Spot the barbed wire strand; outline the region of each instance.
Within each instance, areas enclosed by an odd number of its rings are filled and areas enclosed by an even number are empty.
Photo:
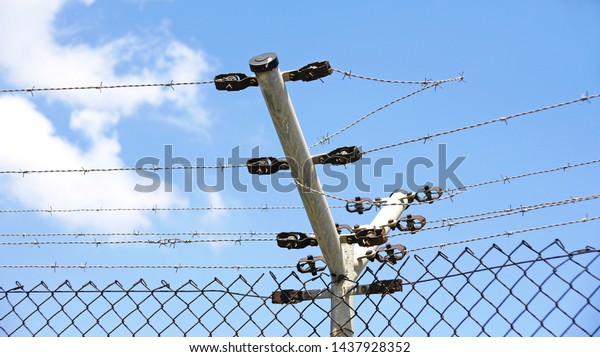
[[[76,233],[0,233],[0,237],[24,237],[22,238],[31,237],[103,237],[126,236],[192,236],[192,237],[199,236],[271,236],[276,235],[281,232],[255,232],[251,231],[247,232],[200,232],[196,231],[184,232],[141,232],[136,231],[132,232],[120,232],[98,233],[82,233],[84,232]]]
[[[28,242],[0,242],[0,246],[23,246],[27,245],[31,246],[54,245],[96,245],[94,246],[107,245],[146,244],[173,247],[180,244],[207,243],[235,243],[240,245],[244,242],[272,242],[277,240],[274,238],[240,238],[232,239],[191,239],[165,238],[157,240],[137,240],[115,241],[40,241],[37,240]],[[522,206],[508,209],[477,213],[469,215],[428,221],[428,223],[444,223],[443,225],[423,228],[414,233],[425,231],[449,227],[450,228],[456,225],[467,224],[521,213],[525,213],[536,210],[569,204],[573,204],[600,198],[600,194],[590,196],[551,202],[540,203],[527,206]],[[412,232],[401,232],[397,234],[387,236],[392,237],[408,234]],[[474,218],[466,220],[460,220],[466,218]]]
[[[425,86],[436,82],[440,82],[441,80],[426,79],[422,81],[397,80],[384,79],[366,76],[354,74],[351,70],[347,71],[339,70],[341,69],[332,68],[332,70],[345,76],[343,78],[347,77],[352,78],[356,78],[373,81],[394,84],[412,84]],[[459,79],[464,80],[464,75],[462,72]]]
[[[189,239],[167,238],[156,240],[136,240],[114,241],[45,241],[15,242],[0,242],[0,246],[20,246],[27,245],[32,246],[53,245],[93,245],[97,246],[106,245],[117,245],[140,244],[146,244],[162,246],[167,246],[173,248],[177,245],[182,244],[207,243],[235,243],[240,245],[244,242],[272,242],[276,240],[275,238],[240,238],[242,237],[234,239]]]
[[[219,266],[184,265],[89,265],[85,264],[75,265],[65,265],[51,264],[49,265],[0,265],[0,269],[80,269],[84,270],[89,269],[173,269],[177,270],[182,269],[235,269],[239,270],[244,269],[287,269],[293,268],[297,267],[293,265],[277,266],[251,266],[241,265]]]
[[[30,93],[46,91],[61,91],[84,90],[96,90],[126,88],[160,87],[167,87],[172,89],[176,86],[185,86],[200,85],[213,84],[214,80],[209,80],[205,81],[200,81],[178,82],[171,81],[166,83],[127,84],[109,85],[104,85],[102,81],[99,85],[83,86],[57,87],[35,88],[35,85],[31,88],[17,89],[0,89],[0,93],[16,93],[21,92]]]
[[[600,94],[589,95],[585,94],[580,97],[580,98],[539,108],[511,115],[498,118],[453,129],[412,139],[364,151],[363,154],[368,154],[374,152],[388,149],[411,143],[423,141],[424,143],[433,138],[471,129],[490,124],[500,122],[508,123],[508,120],[527,115],[545,111],[568,105],[593,99],[600,97]]]
[[[206,169],[229,169],[247,167],[247,164],[227,165],[220,165],[186,166],[168,166],[160,167],[156,166],[152,167],[130,167],[108,168],[92,168],[88,169],[84,168],[76,169],[52,169],[30,170],[8,170],[0,171],[0,174],[19,174],[24,176],[28,174],[64,173],[81,173],[85,174],[91,172],[108,172],[131,171],[149,171],[172,170],[183,170]]]
[[[392,237],[414,233],[444,228],[448,228],[449,229],[457,225],[461,225],[499,218],[521,213],[523,214],[532,211],[569,204],[573,204],[600,198],[600,194],[581,198],[573,198],[567,200],[543,203],[529,206],[525,206],[508,210],[503,210],[495,211],[496,214],[491,214],[487,212],[469,215],[474,218],[460,220],[460,217],[448,218],[444,218],[439,220],[429,221],[426,223],[441,222],[444,224],[441,225],[425,227],[413,232],[407,231],[387,236]]]
[[[433,82],[427,84],[423,87],[413,92],[393,100],[371,111],[355,121],[332,134],[325,136],[315,143],[307,147],[310,149],[315,147],[319,145],[323,145],[329,142],[331,138],[332,138],[340,134],[356,125],[362,121],[382,110],[387,108],[394,104],[411,97],[419,93],[427,90],[431,88],[436,88],[442,84],[454,81],[463,81],[464,77],[462,76]]]
[[[434,245],[426,246],[408,250],[408,252],[413,252],[430,249],[437,248],[442,249],[447,246],[476,242],[478,241],[507,236],[511,236],[517,234],[548,229],[553,228],[592,221],[600,219],[600,216],[590,218],[586,217],[582,219],[553,224],[542,226],[511,231],[507,231],[500,233],[468,239],[458,241],[450,242]]]
[[[5,213],[47,213],[51,214],[58,213],[70,213],[93,212],[110,212],[133,211],[147,211],[151,212],[168,211],[200,211],[241,210],[258,210],[262,211],[275,210],[287,210],[304,209],[304,206],[295,206],[291,205],[287,206],[283,205],[277,206],[266,205],[253,206],[227,207],[190,207],[172,208],[168,207],[162,208],[157,206],[150,208],[85,208],[63,209],[56,209],[52,207],[45,209],[0,209],[0,214]],[[337,205],[328,207],[333,209],[345,208],[345,206]]]

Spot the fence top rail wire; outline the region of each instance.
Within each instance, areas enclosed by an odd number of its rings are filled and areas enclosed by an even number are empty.
[[[181,244],[208,243],[235,243],[240,245],[244,242],[272,242],[276,240],[275,238],[242,238],[241,235],[237,238],[215,239],[192,239],[164,238],[156,240],[131,240],[117,241],[113,240],[105,241],[70,241],[30,241],[8,242],[0,242],[0,246],[23,246],[28,245],[32,246],[53,245],[94,245],[97,247],[101,245],[147,244],[171,247],[173,248]],[[520,213],[525,213],[536,210],[583,202],[600,198],[600,194],[590,196],[578,198],[572,198],[559,201],[540,203],[527,206],[521,206],[508,209],[491,211],[449,218],[445,218],[427,221],[430,223],[442,223],[442,225],[432,226],[423,228],[415,232],[400,232],[394,236],[419,233],[424,231],[445,228],[449,229],[457,225],[466,224],[503,217]],[[26,234],[18,234],[19,238],[29,236]],[[52,236],[47,233],[39,236]],[[168,236],[171,234],[167,232],[163,236]],[[111,233],[102,233],[105,235]],[[101,234],[94,234],[97,236]]]
[[[487,125],[499,122],[503,122],[508,124],[508,120],[536,113],[545,111],[572,104],[591,100],[600,97],[600,94],[589,95],[585,94],[579,98],[551,105],[542,107],[527,111],[481,122],[433,134],[428,134],[424,136],[387,145],[380,147],[364,151],[363,154],[368,154],[374,152],[388,149],[411,143],[420,142],[424,143],[436,137],[442,136]]]
[[[575,220],[535,227],[518,230],[506,231],[499,233],[462,240],[421,247],[407,250],[407,252],[413,252],[435,248],[442,249],[447,246],[469,243],[484,240],[501,237],[509,237],[516,234],[525,233],[542,230],[564,226],[570,225],[574,224],[585,223],[592,221],[599,220],[600,216],[593,217],[587,217],[577,220]],[[397,234],[389,236],[392,237],[397,236],[401,234]]]
[[[214,80],[200,81],[174,82],[172,79],[170,82],[158,83],[149,83],[127,84],[106,85],[101,81],[99,85],[81,86],[53,87],[37,88],[34,86],[30,88],[16,89],[0,89],[0,93],[16,93],[21,92],[30,93],[46,91],[62,91],[85,90],[97,90],[101,91],[105,89],[132,88],[157,87],[167,87],[173,89],[177,86],[187,86],[200,85],[213,84]]]

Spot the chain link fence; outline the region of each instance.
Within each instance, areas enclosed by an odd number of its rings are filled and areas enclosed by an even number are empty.
[[[415,254],[409,255],[395,265],[371,263],[355,284],[370,284],[392,280],[401,281],[401,291],[381,290],[377,293],[355,296],[354,332],[356,336],[598,336],[600,328],[599,250],[589,247],[576,251],[567,251],[561,242],[557,240],[537,251],[524,240],[508,252],[495,244],[478,255],[468,248],[450,256],[441,251],[426,260]],[[159,286],[151,286],[142,279],[128,287],[117,281],[105,286],[98,286],[92,282],[76,287],[67,281],[53,288],[42,282],[33,287],[17,286],[6,289],[0,286],[0,336],[328,336],[330,324],[330,299],[310,299],[284,304],[273,303],[273,291],[291,290],[298,291],[285,296],[297,297],[307,290],[327,290],[330,280],[327,273],[308,278],[293,272],[279,275],[269,272],[250,277],[238,276],[226,282],[216,278],[201,282],[191,280],[179,286],[173,286],[164,280]]]

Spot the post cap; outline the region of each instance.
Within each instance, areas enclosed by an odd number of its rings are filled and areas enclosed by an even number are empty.
[[[249,65],[251,70],[256,73],[262,72],[266,72],[278,67],[279,62],[276,53],[271,52],[265,53],[254,57],[249,61]]]

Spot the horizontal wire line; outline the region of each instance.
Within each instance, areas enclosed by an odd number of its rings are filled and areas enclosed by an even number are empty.
[[[600,198],[600,194],[581,198],[575,198],[559,201],[543,203],[506,210],[500,210],[469,215],[464,217],[470,218],[471,219],[466,219],[459,217],[438,219],[440,220],[427,221],[427,223],[434,223],[442,222],[442,225],[423,228],[413,232],[401,232],[387,237],[392,237],[431,230],[446,228],[450,229],[452,226],[472,223],[514,215],[520,213],[524,213],[536,210],[560,206],[562,205],[579,203]]]
[[[486,271],[504,268],[539,262],[544,262],[557,259],[568,258],[574,256],[600,252],[600,249],[589,248],[585,248],[580,250],[565,254],[549,257],[539,257],[532,259],[521,261],[506,263],[505,264],[488,267],[479,268],[469,271],[454,273],[450,273],[443,276],[423,279],[412,282],[406,282],[402,284],[404,285],[412,286],[421,283],[425,283],[433,281],[440,281],[445,279],[458,277]]]
[[[165,238],[157,240],[137,240],[115,241],[51,241],[11,242],[0,242],[0,246],[21,246],[28,245],[32,246],[53,245],[112,245],[135,244],[150,244],[154,245],[174,247],[179,244],[208,243],[217,243],[232,242],[240,244],[244,242],[272,242],[277,240],[274,238],[240,238],[234,239],[191,239]],[[536,210],[587,201],[600,198],[600,194],[579,198],[572,198],[566,200],[542,203],[503,210],[499,210],[472,214],[472,215],[428,221],[428,223],[433,223],[444,222],[444,225],[422,228],[414,233],[425,231],[449,227],[456,225],[472,223],[512,215],[519,213],[524,213]],[[407,234],[411,234],[411,232],[401,232],[388,236],[389,238]],[[470,220],[460,221],[460,219],[478,217]]]
[[[129,88],[156,87],[168,87],[174,89],[175,86],[183,86],[200,85],[213,84],[214,80],[208,80],[206,81],[175,82],[171,81],[166,83],[152,83],[130,84],[104,85],[102,81],[100,85],[84,86],[58,87],[36,88],[35,87],[24,89],[0,89],[0,93],[13,93],[24,92],[29,93],[45,91],[60,91],[83,90],[99,90],[106,89]]]
[[[317,142],[308,147],[310,149],[323,144],[327,142],[332,138],[338,135],[351,128],[362,121],[382,110],[387,108],[392,105],[409,98],[419,93],[431,88],[436,88],[440,85],[444,83],[455,81],[461,81],[465,78],[461,77],[457,77],[433,82],[427,84],[423,87],[413,92],[393,100],[389,102],[366,114],[360,118],[355,121],[332,134],[326,136],[322,138]]]
[[[85,236],[96,237],[123,236],[267,236],[276,235],[280,232],[251,232],[253,231],[245,232],[199,232],[194,232],[121,232],[99,233],[0,233],[0,237],[64,237],[72,236],[75,237],[87,237]]]
[[[430,249],[437,248],[443,248],[447,246],[468,243],[495,238],[507,236],[511,236],[517,234],[548,229],[553,228],[592,221],[600,219],[600,216],[588,218],[588,217],[582,219],[553,224],[531,228],[521,229],[522,230],[507,231],[500,233],[484,236],[457,241],[444,243],[435,245],[426,246],[408,250],[408,252],[413,252]]]
[[[244,269],[287,269],[294,268],[296,267],[291,265],[281,266],[249,266],[241,265],[219,266],[182,265],[89,265],[85,264],[75,265],[63,265],[51,264],[49,265],[0,265],[0,269],[80,269],[84,270],[89,269],[173,269],[177,270],[182,269],[235,269],[239,270]]]
[[[511,119],[552,109],[580,102],[586,101],[600,97],[600,94],[595,94],[593,95],[584,95],[577,99],[563,102],[515,114],[498,118],[453,129],[433,134],[429,134],[425,136],[396,143],[364,151],[363,154],[368,154],[374,152],[391,148],[407,144],[421,141],[425,142],[430,139],[437,137],[471,129],[490,124],[498,122],[503,122],[508,123],[508,120]]]
[[[352,73],[352,71],[345,71],[335,68],[331,69],[336,72],[344,75],[344,77],[350,77],[379,82],[385,83],[396,84],[410,84],[421,85],[425,86],[437,82],[441,82],[441,80],[437,80],[426,79],[422,81],[398,80],[384,79],[367,76],[359,75]],[[464,80],[464,76],[462,73],[460,76],[460,80]]]
[[[505,176],[501,178],[463,186],[450,190],[448,191],[459,190],[464,190],[490,184],[502,182],[510,182],[510,180],[518,179],[541,174],[549,173],[562,170],[565,171],[568,169],[573,168],[599,163],[600,159],[592,160],[575,164],[569,164],[554,168],[521,174],[509,177]]]
[[[304,209],[304,206],[271,206],[266,205],[262,206],[232,207],[201,207],[165,208],[154,207],[152,208],[85,208],[63,209],[56,209],[52,208],[46,209],[0,209],[0,214],[5,213],[47,213],[51,214],[58,213],[69,213],[92,212],[108,212],[131,211],[147,211],[151,212],[166,211],[199,211],[240,210],[258,210],[262,211],[275,210],[283,210],[288,209],[292,210],[297,209]],[[333,209],[345,208],[345,206],[337,205],[328,207]]]
[[[15,242],[0,242],[0,246],[4,245],[9,246],[16,246],[29,245],[33,246],[52,245],[93,245],[97,246],[104,245],[144,244],[149,244],[154,245],[174,247],[179,244],[206,243],[220,243],[231,242],[240,244],[244,242],[272,242],[276,240],[275,238],[254,238],[222,239],[188,239],[165,238],[157,240],[137,240],[115,241],[51,241]]]
[[[76,169],[53,169],[31,170],[8,170],[0,171],[0,174],[18,174],[22,175],[31,174],[58,173],[83,173],[85,174],[91,172],[108,172],[131,171],[149,171],[172,170],[182,170],[205,169],[227,169],[240,168],[248,166],[247,164],[239,164],[237,165],[215,165],[193,166],[182,166],[148,167],[131,167],[109,168],[92,168],[88,169],[84,168]]]

